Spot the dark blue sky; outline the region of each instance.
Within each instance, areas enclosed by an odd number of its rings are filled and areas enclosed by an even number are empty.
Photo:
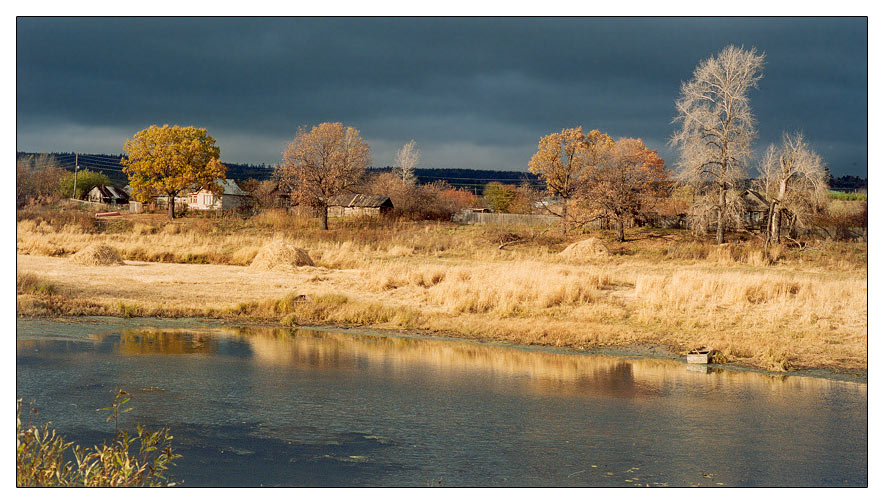
[[[865,18],[396,18],[270,18],[19,18],[17,22],[17,149],[29,151],[121,152],[123,141],[152,123],[205,126],[216,139],[226,162],[276,163],[299,126],[334,120],[357,127],[372,147],[373,165],[390,165],[396,149],[413,137],[423,153],[419,166],[525,170],[541,135],[578,125],[620,136],[640,137],[673,165],[675,160],[666,143],[673,130],[674,105],[681,81],[689,80],[697,63],[730,44],[754,46],[768,55],[763,79],[750,96],[760,132],[754,148],[758,154],[786,130],[800,129],[837,175],[867,175],[867,22]]]

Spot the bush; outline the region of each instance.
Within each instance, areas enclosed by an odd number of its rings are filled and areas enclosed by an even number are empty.
[[[444,182],[439,181],[423,185],[416,185],[407,183],[390,173],[381,173],[366,183],[361,190],[367,193],[390,197],[394,207],[392,216],[416,220],[449,220],[452,215],[460,210],[476,205],[477,197],[468,191],[461,189],[456,189]]]
[[[32,273],[18,273],[16,279],[16,290],[17,294],[25,294],[27,293],[41,295],[52,295],[56,293],[57,287],[53,284]]]
[[[62,197],[71,197],[74,193],[74,182],[76,178],[76,199],[83,199],[88,192],[97,186],[110,184],[109,178],[102,173],[84,169],[75,174],[68,172],[61,180],[59,184],[59,190]]]
[[[137,425],[137,436],[133,438],[128,431],[116,429],[119,416],[132,408],[120,409],[131,399],[125,391],[120,390],[110,407],[101,410],[113,411],[106,421],[114,420],[116,433],[112,442],[89,448],[84,448],[67,441],[46,424],[39,427],[31,425],[29,418],[24,425],[21,418],[23,406],[22,399],[17,399],[16,470],[16,482],[19,487],[69,486],[102,487],[173,486],[179,483],[167,480],[165,473],[180,455],[174,454],[171,447],[172,436],[166,427],[154,432]],[[70,451],[74,461],[65,460],[65,454]]]
[[[69,172],[60,167],[54,157],[45,155],[23,157],[17,160],[16,171],[16,203],[18,209],[30,202],[50,202],[59,198],[59,183]]]
[[[83,232],[94,232],[98,230],[99,226],[99,222],[92,213],[77,209],[58,209],[42,206],[28,206],[16,212],[16,218],[17,222],[29,220],[33,221],[35,226],[39,226],[43,222],[55,229],[60,230],[68,226],[76,227]]]

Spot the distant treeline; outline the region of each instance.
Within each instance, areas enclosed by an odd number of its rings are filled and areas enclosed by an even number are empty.
[[[545,186],[538,176],[527,172],[471,169],[463,168],[416,168],[414,172],[419,182],[424,184],[439,181],[444,181],[454,187],[468,190],[476,194],[481,194],[485,186],[491,182],[498,182],[504,184],[520,185],[526,183],[532,187],[541,188]],[[368,168],[369,175],[391,171],[393,167],[386,167]]]
[[[543,187],[542,183],[537,176],[526,172],[481,170],[461,168],[431,168],[423,169],[417,168],[414,172],[420,183],[431,183],[437,181],[444,181],[455,187],[467,189],[480,195],[484,187],[490,182],[519,185],[525,182],[535,187]],[[78,162],[81,170],[87,169],[105,174],[113,184],[124,186],[128,184],[127,176],[122,171],[120,161],[124,156],[120,154],[95,154],[79,153]],[[244,180],[252,178],[265,181],[273,176],[273,167],[265,164],[250,164],[221,162],[228,168],[227,177],[236,180]],[[29,156],[49,155],[59,167],[73,172],[78,157],[72,152],[33,153],[29,152],[17,152],[17,159]],[[392,166],[368,168],[367,175],[392,171]]]
[[[429,183],[437,181],[444,181],[457,188],[463,188],[480,195],[484,187],[490,182],[519,185],[526,183],[536,188],[544,188],[543,182],[535,175],[527,172],[491,170],[482,170],[463,168],[417,168],[414,172],[420,183]],[[119,160],[125,157],[121,154],[89,154],[79,153],[79,169],[87,169],[105,174],[113,184],[124,186],[129,182],[123,170]],[[264,164],[223,163],[228,167],[227,177],[237,180],[244,180],[252,178],[259,180],[271,179],[274,167]],[[850,175],[830,178],[829,184],[833,189],[846,190],[854,190],[867,189],[867,178]],[[73,171],[75,164],[75,152],[34,153],[26,152],[17,152],[17,158],[49,154],[61,168]],[[392,166],[368,168],[368,175],[392,171]]]
[[[855,176],[847,175],[846,176],[834,177],[830,177],[829,186],[834,189],[840,189],[844,190],[846,189],[855,190],[868,188],[868,183],[867,178],[863,178]]]
[[[96,154],[65,152],[37,153],[22,152],[17,152],[17,160],[29,156],[49,155],[55,161],[56,165],[72,172],[78,163],[81,170],[86,169],[104,174],[110,179],[112,184],[123,186],[128,185],[128,177],[122,170],[120,160],[124,158],[123,154]],[[272,176],[273,167],[263,164],[256,165],[250,164],[231,163],[223,162],[228,169],[227,177],[238,180],[253,178],[260,180],[268,179]]]

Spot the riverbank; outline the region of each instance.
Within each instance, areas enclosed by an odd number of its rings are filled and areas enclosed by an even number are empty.
[[[349,244],[317,243],[308,251],[319,265],[282,272],[257,271],[238,265],[161,263],[127,260],[122,266],[87,266],[74,264],[66,258],[21,254],[17,258],[20,286],[17,298],[17,314],[34,317],[104,315],[131,317],[205,317],[241,323],[266,323],[288,325],[326,325],[404,331],[521,345],[539,345],[580,350],[647,345],[660,345],[676,355],[705,344],[721,350],[731,364],[774,371],[821,369],[849,372],[866,370],[866,275],[851,265],[784,263],[774,266],[714,258],[660,260],[636,254],[613,255],[575,264],[536,246],[511,251],[489,246],[472,254],[425,253],[398,243],[381,250]],[[438,243],[438,234],[460,232],[456,227],[437,227],[429,239]]]

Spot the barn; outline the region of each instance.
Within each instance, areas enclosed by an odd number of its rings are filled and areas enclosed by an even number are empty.
[[[377,195],[357,194],[350,194],[346,195],[340,195],[329,201],[328,210],[329,217],[341,217],[360,216],[377,217],[385,215],[392,211],[394,207],[389,197]]]

